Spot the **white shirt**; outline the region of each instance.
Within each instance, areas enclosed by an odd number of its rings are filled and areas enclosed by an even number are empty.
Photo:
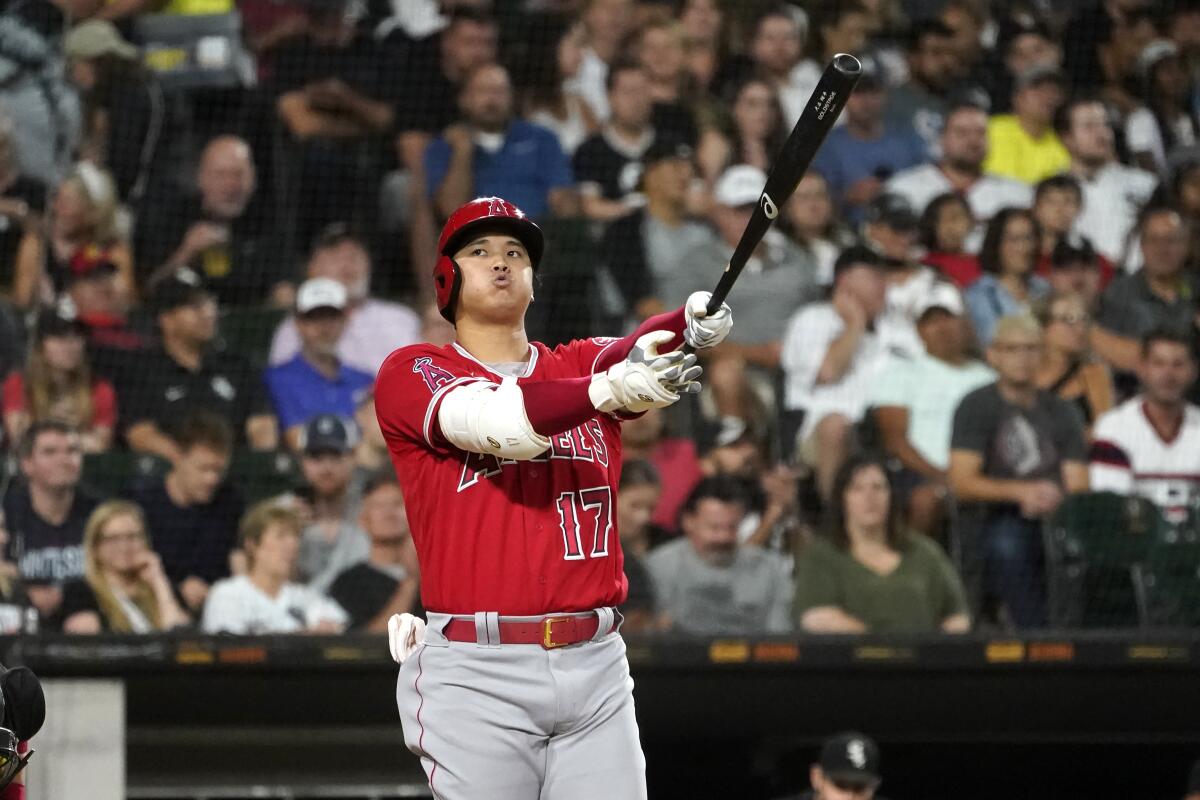
[[[888,312],[911,322],[914,326],[924,301],[938,283],[946,283],[945,279],[933,268],[923,265],[913,271],[903,283],[888,283],[886,298]]]
[[[905,408],[908,412],[908,441],[927,462],[944,470],[948,465],[954,414],[961,399],[970,392],[993,381],[995,376],[992,370],[980,362],[974,360],[958,367],[924,353],[911,358],[893,357],[875,384],[869,403],[875,407],[889,406]]]
[[[868,329],[860,338],[858,347],[845,373],[837,383],[817,385],[816,377],[830,345],[845,329],[844,322],[831,303],[822,302],[805,306],[790,319],[783,338],[781,361],[784,372],[784,406],[790,410],[803,409],[806,413],[799,437],[806,438],[821,419],[831,413],[841,413],[854,422],[862,418],[873,386],[886,364],[890,353],[914,355],[922,350],[911,324],[887,314],[875,321],[874,330]]]
[[[567,114],[566,119],[559,119],[547,110],[538,110],[528,116],[529,121],[546,128],[555,134],[564,152],[570,157],[582,142],[590,135],[583,113],[584,100],[578,96],[567,92],[565,100]]]
[[[977,252],[982,242],[982,227],[1001,209],[1008,206],[1029,208],[1033,201],[1033,188],[1026,184],[996,175],[984,174],[968,188],[965,197],[978,224],[967,242],[967,249],[971,252]],[[930,202],[939,195],[955,191],[945,173],[935,164],[929,163],[915,166],[896,173],[885,184],[886,191],[901,195],[907,199],[917,213],[921,214]]]
[[[1135,223],[1138,212],[1156,188],[1158,181],[1157,176],[1143,170],[1123,165],[1114,161],[1103,167],[1090,179],[1084,179],[1076,175],[1082,188],[1083,198],[1082,210],[1074,225],[1075,232],[1088,238],[1099,252],[1116,264],[1121,264],[1127,238]]]
[[[421,323],[416,313],[402,304],[368,298],[350,314],[345,331],[338,343],[338,355],[344,364],[374,376],[383,362],[394,350],[420,341]],[[269,364],[276,365],[288,361],[299,353],[301,345],[294,317],[288,317],[277,330],[271,345]]]
[[[333,622],[344,626],[349,622],[348,615],[338,604],[321,594],[302,585],[286,583],[274,599],[262,592],[245,574],[217,581],[213,586],[205,603],[201,626],[206,633],[226,632],[237,634],[255,634],[299,632],[323,622]]]
[[[1093,491],[1108,491],[1145,497],[1166,511],[1182,511],[1200,498],[1200,407],[1187,404],[1182,425],[1174,440],[1164,441],[1146,416],[1140,394],[1100,416],[1094,425],[1090,464],[1090,486]]]
[[[1127,116],[1125,124],[1125,134],[1127,147],[1131,153],[1147,152],[1151,154],[1160,173],[1167,173],[1167,153],[1158,121],[1150,109],[1144,106],[1136,109]],[[1196,134],[1190,115],[1184,114],[1167,123],[1172,127],[1175,148],[1190,147],[1196,145]]]
[[[602,122],[607,120],[609,116],[606,82],[609,68],[607,63],[600,58],[590,46],[583,49],[580,65],[572,87],[591,109],[596,119]]]

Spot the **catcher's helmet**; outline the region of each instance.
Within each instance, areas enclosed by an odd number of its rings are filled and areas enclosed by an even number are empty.
[[[452,323],[454,322],[454,308],[460,291],[461,273],[452,256],[467,241],[469,236],[484,229],[502,230],[511,234],[524,245],[530,257],[533,268],[537,269],[544,250],[544,238],[540,228],[513,204],[499,197],[483,197],[471,201],[460,207],[449,217],[439,237],[438,256],[434,271],[434,281],[437,303],[442,316]]]

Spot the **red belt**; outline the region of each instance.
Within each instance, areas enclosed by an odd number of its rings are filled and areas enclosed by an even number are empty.
[[[501,618],[498,623],[500,644],[537,644],[548,650],[588,641],[595,637],[599,624],[599,617],[595,613],[584,616],[547,616],[540,619],[527,621],[507,621]],[[477,643],[476,622],[472,619],[452,619],[441,631],[448,641]],[[611,627],[607,634],[617,630],[617,621],[615,617]]]

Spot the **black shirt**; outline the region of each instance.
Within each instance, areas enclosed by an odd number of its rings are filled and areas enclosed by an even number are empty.
[[[237,545],[238,524],[244,510],[244,501],[239,491],[230,483],[222,483],[209,503],[187,507],[176,505],[167,492],[164,478],[149,485],[139,486],[129,492],[130,499],[139,504],[144,512],[153,548],[161,558],[165,572],[172,583],[177,585],[190,576],[198,577],[210,584],[229,575],[229,554]]]
[[[636,191],[642,170],[641,156],[645,150],[636,154],[614,147],[609,134],[602,131],[591,136],[580,145],[575,154],[573,163],[576,179],[581,186],[591,185],[597,189],[599,196],[611,200],[619,200]],[[646,148],[652,140],[648,138],[646,142]]]
[[[621,611],[643,611],[652,613],[656,606],[654,590],[651,576],[640,558],[630,553],[625,553],[624,567],[628,583],[628,593],[626,601],[621,607]]]
[[[24,228],[17,218],[0,214],[0,289],[6,291],[11,289],[15,275],[15,265],[20,243],[24,234]],[[24,202],[31,213],[41,214],[44,210],[47,192],[47,187],[40,182],[21,175],[10,187],[0,193],[6,199]]]
[[[395,75],[404,76],[396,107],[396,128],[401,131],[423,131],[436,135],[459,118],[459,110],[457,101],[458,87],[444,76],[440,60],[440,35],[435,35],[422,40],[395,45],[393,59]]]
[[[26,583],[42,584],[55,583],[82,576],[84,572],[83,534],[87,520],[100,501],[82,488],[77,488],[72,506],[65,521],[59,525],[54,525],[41,518],[33,508],[28,488],[23,482],[11,486],[4,499],[4,508],[9,537],[9,541],[5,549],[5,558],[16,563],[22,578]]]
[[[412,80],[411,76],[396,74],[385,52],[371,36],[358,36],[345,47],[328,47],[317,45],[306,37],[280,47],[276,52],[274,66],[274,89],[277,95],[300,89],[312,83],[337,78],[359,93],[377,101],[393,101],[401,81]]]
[[[338,576],[330,587],[329,596],[345,610],[350,618],[350,630],[363,629],[385,606],[395,593],[401,582],[391,574],[367,562],[363,562],[347,569]],[[412,613],[421,613],[416,608]]]
[[[67,619],[76,613],[90,611],[95,612],[99,618],[102,630],[109,630],[108,620],[101,610],[95,594],[90,585],[85,578],[77,578],[67,581],[62,588],[62,602],[53,619],[47,622],[52,629],[60,629]]]
[[[166,435],[171,435],[192,410],[205,410],[227,419],[240,440],[244,437],[246,420],[251,416],[272,413],[260,372],[240,356],[222,351],[206,353],[198,371],[192,372],[174,361],[162,348],[145,352],[138,362],[138,371],[118,387],[118,400],[124,425],[128,426],[143,421],[153,421]]]

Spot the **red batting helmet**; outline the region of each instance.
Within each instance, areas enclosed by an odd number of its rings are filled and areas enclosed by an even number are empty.
[[[438,250],[439,255],[434,271],[436,298],[440,312],[449,322],[454,323],[454,309],[460,289],[461,273],[452,255],[467,241],[469,236],[484,229],[507,231],[524,245],[530,257],[533,268],[537,269],[544,250],[544,238],[540,228],[513,204],[499,197],[483,197],[471,201],[460,207],[449,217],[439,237]]]

